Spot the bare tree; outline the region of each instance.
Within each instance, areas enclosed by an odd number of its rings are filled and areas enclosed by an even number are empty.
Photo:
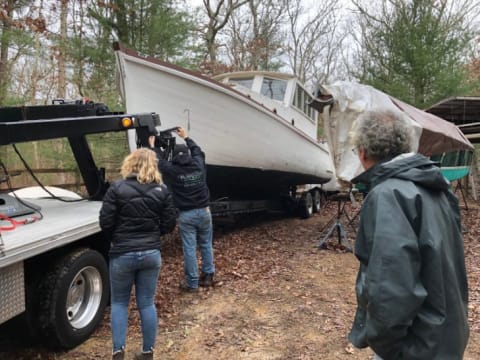
[[[89,19],[88,14],[88,3],[84,1],[78,1],[73,3],[70,10],[72,19],[76,20],[71,22],[70,31],[70,42],[74,44],[74,46],[69,46],[70,59],[73,70],[73,74],[71,74],[70,81],[74,86],[79,95],[83,97],[95,94],[88,94],[88,90],[85,90],[87,81],[92,76],[91,72],[87,77],[86,70],[88,67],[93,68],[101,64],[94,63],[89,65],[85,55],[91,45],[91,40],[87,39],[86,33],[92,33],[93,37],[97,39],[97,48],[103,47],[104,40],[103,42],[104,37],[100,30],[90,24],[90,26],[87,25]]]
[[[250,65],[248,47],[250,37],[251,29],[250,13],[247,11],[237,11],[232,15],[225,33],[225,45],[226,55],[229,59],[232,69],[237,71],[250,70]]]
[[[21,11],[29,5],[31,1],[23,0],[4,0],[0,2],[0,105],[6,101],[11,77],[11,70],[13,65],[25,52],[31,43],[30,33],[26,33],[25,30],[30,30],[34,32],[42,32],[46,24],[40,18],[36,18],[30,14],[24,15],[20,15]]]
[[[60,11],[60,25],[59,44],[57,53],[58,73],[58,78],[57,97],[62,98],[66,98],[66,52],[67,30],[67,22],[68,4],[68,0],[61,0],[60,3],[61,10]]]
[[[282,27],[285,22],[285,8],[286,4],[284,0],[248,0],[248,8],[245,7],[233,13],[227,27],[226,35],[227,39],[225,40],[228,50],[228,54],[236,69],[263,70],[275,70],[279,68],[281,64],[278,59],[281,54],[283,47]]]
[[[287,3],[287,13],[289,26],[288,33],[289,41],[286,49],[289,65],[292,71],[301,81],[306,82],[314,77],[318,79],[328,79],[331,71],[341,47],[342,36],[337,36],[336,29],[339,23],[338,13],[339,9],[339,5],[337,0],[327,0],[315,3],[317,7],[313,12],[310,8],[306,18],[306,12],[302,5],[302,0],[285,0]],[[323,69],[322,75],[314,75],[319,69]]]
[[[14,7],[16,2],[14,0],[10,0],[2,3],[1,13],[1,29],[0,52],[0,103],[3,103],[6,93],[6,87],[8,83],[9,77],[9,44],[10,46],[9,34],[13,26],[11,19],[14,11]]]
[[[286,5],[285,1],[281,0],[249,0],[249,6],[253,21],[253,37],[250,43],[250,49],[252,68],[255,70],[261,69],[270,70],[272,60],[281,48],[282,38],[280,28],[283,22],[283,15]]]
[[[248,2],[248,0],[203,0],[204,8],[208,17],[208,23],[203,30],[203,36],[208,52],[209,61],[212,67],[212,71],[215,72],[215,67],[217,63],[217,47],[216,38],[220,30],[222,30],[226,25],[234,10],[235,10]]]
[[[225,44],[226,54],[230,62],[230,69],[245,70],[280,70],[287,64],[289,70],[303,82],[328,81],[343,71],[342,77],[346,77],[344,62],[346,58],[343,47],[346,31],[342,24],[341,13],[342,7],[337,0],[326,0],[316,3],[307,9],[305,0],[248,0],[248,6],[241,8],[232,13],[227,26],[217,33],[217,37],[222,40],[216,42],[214,50],[219,55],[218,46]]]

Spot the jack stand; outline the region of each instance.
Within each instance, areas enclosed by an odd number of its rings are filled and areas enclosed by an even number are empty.
[[[331,235],[336,231],[337,231],[339,245],[343,244],[342,243],[342,239],[344,240],[346,249],[349,252],[353,252],[344,226],[341,224],[340,220],[342,213],[346,216],[349,221],[351,221],[345,211],[345,201],[350,200],[349,194],[339,193],[331,197],[332,200],[337,201],[337,216],[335,221],[328,231],[326,235],[322,239],[318,245],[319,250],[328,248],[326,242]],[[327,224],[321,231],[322,232],[328,224],[330,224],[332,220],[330,220]]]
[[[462,184],[461,180],[463,179],[458,179],[457,182],[455,189],[453,191],[455,195],[458,189],[459,190],[461,194],[465,207],[465,208],[468,212],[468,205],[464,190]]]

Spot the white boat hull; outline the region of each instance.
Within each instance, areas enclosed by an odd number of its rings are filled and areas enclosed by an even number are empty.
[[[163,129],[178,126],[184,126],[190,135],[202,148],[206,154],[209,184],[214,196],[229,196],[236,191],[241,196],[256,193],[268,192],[273,188],[275,192],[281,187],[310,183],[322,184],[330,180],[333,174],[333,164],[326,146],[313,139],[270,110],[227,86],[215,81],[167,64],[148,60],[120,51],[116,51],[119,74],[119,82],[128,113],[151,111],[159,114]]]

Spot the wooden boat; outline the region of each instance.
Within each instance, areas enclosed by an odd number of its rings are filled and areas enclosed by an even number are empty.
[[[224,197],[246,199],[263,198],[286,191],[296,186],[307,184],[322,184],[328,182],[334,174],[333,164],[326,144],[317,140],[318,112],[307,104],[311,96],[294,76],[269,72],[246,72],[225,74],[214,79],[154,58],[143,56],[116,43],[115,48],[118,73],[118,83],[128,112],[151,111],[159,114],[163,129],[179,126],[186,127],[190,136],[205,150],[209,185],[213,200]]]

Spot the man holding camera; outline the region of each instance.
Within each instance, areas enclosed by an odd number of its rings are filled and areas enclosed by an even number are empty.
[[[205,154],[201,149],[187,134],[186,130],[182,127],[178,127],[175,131],[187,144],[176,145],[173,154],[172,161],[165,160],[162,156],[158,156],[159,160],[158,166],[166,184],[172,193],[174,202],[179,211],[179,230],[183,248],[185,280],[180,283],[181,289],[188,292],[198,291],[198,286],[209,287],[214,285],[214,265],[212,241],[213,235],[212,219],[209,204],[210,193],[206,181],[206,175]],[[200,249],[202,263],[200,278],[198,274],[197,259],[196,255],[197,243]],[[154,148],[156,138],[152,135],[149,139],[150,148]]]

